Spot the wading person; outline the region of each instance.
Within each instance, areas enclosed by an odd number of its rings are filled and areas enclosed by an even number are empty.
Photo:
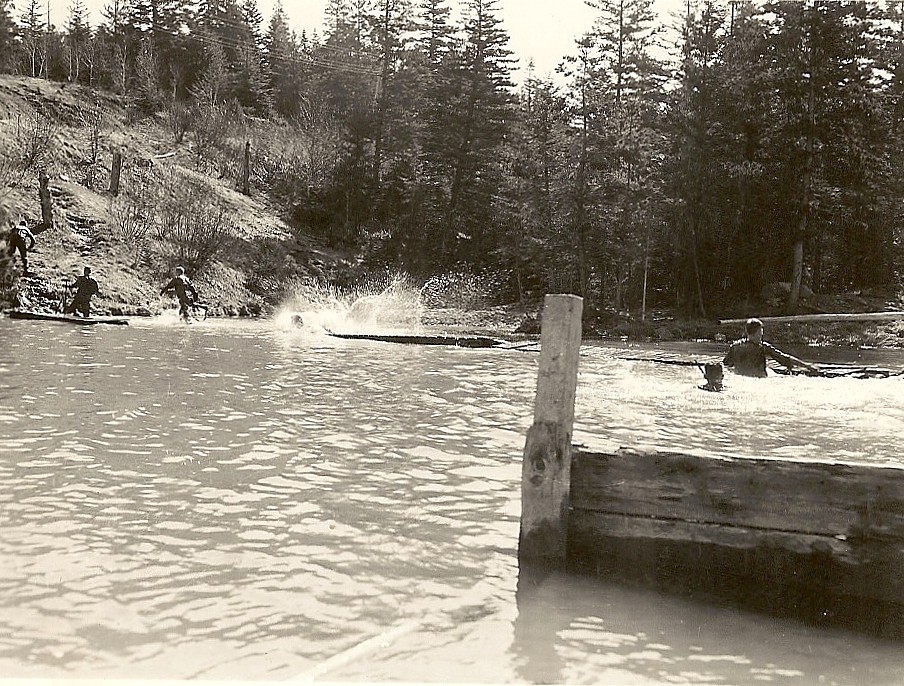
[[[83,275],[78,277],[70,287],[75,289],[75,293],[69,305],[65,307],[64,314],[71,314],[77,312],[81,313],[85,318],[90,316],[90,299],[100,291],[97,282],[90,276],[91,270],[87,265],[83,271]]]
[[[15,253],[18,252],[23,265],[23,276],[29,275],[27,257],[27,253],[33,249],[36,241],[34,236],[23,220],[20,220],[18,225],[12,225],[8,234],[7,240],[8,244],[8,253],[11,258],[15,259]]]
[[[187,322],[190,320],[191,307],[198,299],[198,295],[196,290],[184,272],[183,268],[180,266],[175,268],[175,275],[160,291],[161,296],[170,291],[174,292],[180,304],[179,313],[180,318]]]
[[[746,338],[737,341],[731,345],[723,361],[724,366],[732,368],[737,374],[755,377],[767,377],[766,366],[768,356],[788,368],[800,366],[810,371],[818,372],[818,367],[793,356],[783,352],[763,339],[764,326],[759,319],[751,318],[745,323]]]

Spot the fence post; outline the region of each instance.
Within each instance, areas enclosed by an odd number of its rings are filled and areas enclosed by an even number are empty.
[[[112,196],[117,196],[119,191],[122,165],[122,154],[120,150],[114,150],[112,158],[112,163],[110,184],[109,191]]]
[[[39,198],[42,216],[42,221],[38,226],[34,227],[34,233],[40,233],[46,230],[53,228],[53,206],[51,193],[49,187],[49,177],[45,169],[39,170]]]
[[[566,552],[573,422],[578,363],[581,338],[582,298],[571,295],[546,295],[544,304],[541,328],[541,347],[533,423],[527,434],[522,466],[522,506],[519,543],[519,562],[539,563],[545,566],[560,566],[565,562]]]

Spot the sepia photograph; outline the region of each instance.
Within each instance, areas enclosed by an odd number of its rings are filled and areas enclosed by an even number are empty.
[[[219,684],[462,684],[901,686],[904,682],[904,77],[904,0],[0,0],[0,686]]]

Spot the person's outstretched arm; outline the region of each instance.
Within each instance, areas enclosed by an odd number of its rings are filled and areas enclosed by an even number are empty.
[[[782,351],[769,343],[763,342],[763,348],[771,357],[786,367],[790,368],[797,366],[812,370],[819,369],[814,365]]]

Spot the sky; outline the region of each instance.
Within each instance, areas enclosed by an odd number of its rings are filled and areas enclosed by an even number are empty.
[[[596,12],[582,0],[499,0],[499,17],[510,38],[509,47],[519,61],[515,81],[523,81],[529,61],[535,61],[534,75],[541,78],[554,76],[556,67],[564,56],[573,53],[575,40],[591,27]],[[322,32],[326,0],[283,0],[283,5],[292,27],[296,32],[316,30]],[[71,0],[50,0],[51,21],[58,26],[63,25]],[[101,8],[110,0],[84,0],[95,26],[99,20]],[[683,6],[683,0],[656,0],[655,7],[664,15]],[[257,0],[266,25],[271,15],[275,0]],[[26,0],[14,0],[18,11]]]

